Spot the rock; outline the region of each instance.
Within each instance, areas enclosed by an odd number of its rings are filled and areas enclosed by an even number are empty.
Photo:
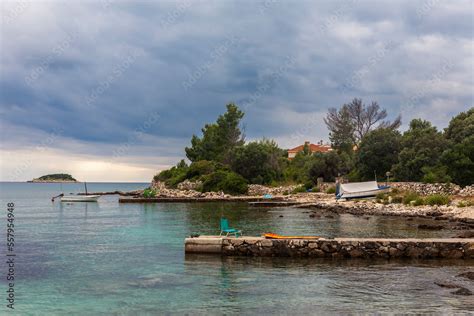
[[[195,181],[185,180],[177,185],[177,188],[180,190],[196,190],[203,185],[201,181]]]
[[[397,258],[395,257],[400,257],[402,255],[402,251],[401,250],[396,248],[390,247],[389,250],[389,256],[392,257]]]
[[[364,257],[364,252],[362,250],[358,249],[354,249],[349,252],[350,257],[355,258],[359,258]]]
[[[337,245],[330,242],[322,242],[320,248],[321,249],[325,252],[332,253],[337,251]]]
[[[261,246],[264,247],[271,247],[273,244],[272,240],[268,239],[265,239],[261,241]]]
[[[463,253],[461,250],[457,249],[454,249],[450,250],[446,249],[441,251],[440,252],[441,257],[451,259],[459,259],[463,257]]]
[[[326,253],[323,251],[319,249],[311,249],[310,251],[311,255],[317,258],[322,258],[326,256]]]
[[[460,273],[462,274],[457,275],[457,277],[462,277],[472,280],[474,280],[474,271],[467,271],[469,272]]]
[[[451,292],[451,294],[458,295],[469,296],[473,294],[470,290],[462,287],[457,290],[458,291]]]

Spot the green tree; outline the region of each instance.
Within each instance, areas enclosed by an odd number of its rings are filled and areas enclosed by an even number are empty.
[[[244,114],[235,104],[228,104],[226,113],[218,117],[216,123],[210,124],[206,124],[202,130],[202,139],[195,135],[194,134],[191,140],[191,147],[186,147],[185,151],[188,158],[192,162],[201,160],[205,160],[223,162],[228,162],[230,155],[230,151],[235,147],[243,144],[244,142],[243,136],[239,126]]]
[[[434,167],[439,164],[440,157],[442,153],[447,147],[447,143],[444,137],[430,122],[419,119],[415,119],[410,122],[410,127],[403,135],[401,141],[401,150],[399,156],[399,161],[393,168],[393,172],[396,179],[403,181],[419,181],[424,177],[423,167]]]
[[[327,181],[335,181],[336,177],[348,174],[353,167],[353,161],[352,157],[349,153],[345,152],[331,151],[327,153],[316,153],[314,156],[314,161],[320,160],[324,163],[318,162],[311,165],[309,172],[310,178],[314,183],[318,177],[323,177]],[[322,166],[324,169],[317,169]]]
[[[445,130],[445,135],[448,140],[452,142],[457,144],[461,143],[466,139],[474,135],[474,108],[472,108],[467,111],[463,112],[452,118],[448,126]]]
[[[398,156],[400,152],[400,148],[401,134],[396,130],[384,128],[380,128],[370,132],[364,137],[357,152],[357,165],[358,173],[362,180],[374,179],[374,171],[379,176],[384,176],[386,172],[391,170],[392,166],[398,163]]]
[[[262,184],[268,184],[274,181],[281,180],[283,175],[283,168],[285,151],[279,148],[277,144],[273,141],[263,139],[262,141],[252,142],[242,146],[237,147],[232,151],[231,166],[232,170],[241,175],[251,183]]]
[[[317,178],[322,177],[326,181],[334,181],[336,176],[347,174],[353,168],[352,156],[345,152],[330,151],[326,153],[316,153],[310,156],[307,156],[300,153],[292,160],[287,168],[284,172],[286,179],[292,181],[302,183],[313,182],[311,183],[316,184]]]
[[[452,178],[453,182],[463,186],[473,184],[474,182],[474,108],[472,108],[466,112],[462,112],[451,120],[448,127],[445,131],[445,136],[449,143],[449,147],[443,154],[440,161],[446,166],[448,175]]]

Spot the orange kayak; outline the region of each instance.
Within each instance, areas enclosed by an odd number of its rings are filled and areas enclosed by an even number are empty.
[[[262,236],[265,237],[267,239],[318,239],[322,237],[316,236],[285,236],[272,233],[266,233]]]

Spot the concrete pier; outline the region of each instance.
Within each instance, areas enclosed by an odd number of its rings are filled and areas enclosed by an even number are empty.
[[[343,238],[310,240],[300,239],[267,239],[260,237],[238,237],[201,236],[185,239],[185,253],[207,253],[228,256],[249,256],[294,257],[335,258],[335,259],[352,258],[396,258],[429,259],[439,258],[452,259],[474,259],[474,239],[392,239],[370,238]]]

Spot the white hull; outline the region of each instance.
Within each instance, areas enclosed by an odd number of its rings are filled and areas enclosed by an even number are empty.
[[[382,193],[386,193],[390,192],[390,188],[382,188],[380,189],[372,190],[356,192],[345,192],[338,198],[343,199],[363,198],[375,197],[378,194]]]
[[[97,202],[97,201],[100,196],[101,195],[75,195],[71,196],[65,196],[61,197],[61,202]]]

